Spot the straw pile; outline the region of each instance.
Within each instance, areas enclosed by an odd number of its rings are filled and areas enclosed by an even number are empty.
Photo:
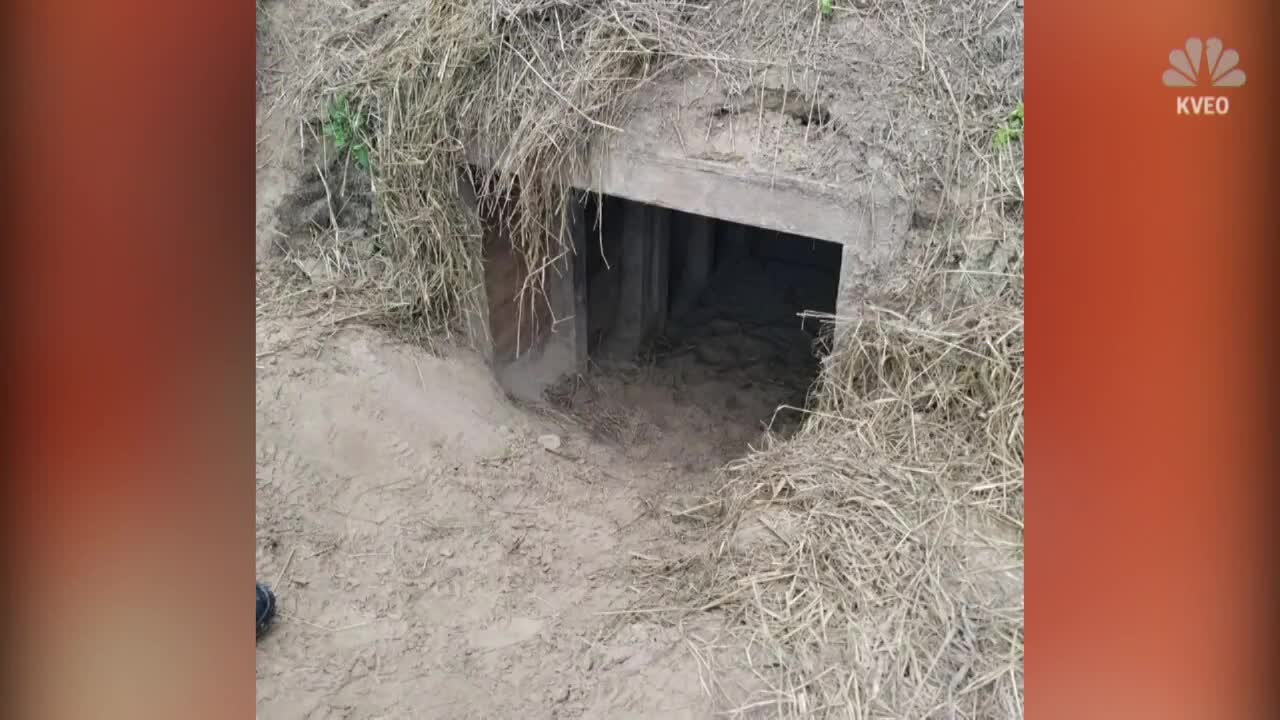
[[[807,424],[792,440],[768,445],[727,469],[716,522],[699,531],[709,549],[649,569],[661,588],[694,607],[726,613],[763,688],[739,707],[778,714],[884,718],[1021,717],[1022,655],[1021,543],[1022,501],[1021,149],[1017,141],[998,148],[991,142],[1021,99],[1021,15],[1015,0],[573,0],[337,0],[308,30],[302,100],[319,113],[337,96],[347,96],[368,121],[379,252],[395,270],[383,279],[387,307],[406,308],[430,331],[450,330],[479,302],[481,244],[476,214],[458,195],[457,177],[469,144],[484,144],[494,162],[475,179],[482,209],[512,198],[516,210],[502,216],[529,268],[528,295],[536,298],[545,268],[558,253],[566,179],[587,162],[589,148],[624,123],[630,98],[652,80],[695,66],[711,70],[734,92],[749,93],[757,74],[768,68],[822,78],[837,92],[850,74],[875,122],[854,130],[923,198],[909,261],[870,296],[859,317],[836,319],[841,331],[810,397]],[[857,46],[828,41],[822,27],[834,19],[856,23]],[[354,252],[338,243],[329,254]]]

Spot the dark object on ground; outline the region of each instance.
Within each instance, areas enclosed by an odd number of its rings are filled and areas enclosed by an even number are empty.
[[[259,583],[256,586],[256,636],[261,636],[269,627],[275,615],[275,597],[271,590]]]

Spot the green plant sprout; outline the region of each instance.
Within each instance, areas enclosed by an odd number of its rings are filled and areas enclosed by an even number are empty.
[[[364,117],[357,111],[352,112],[348,98],[344,95],[336,99],[331,106],[323,128],[324,134],[330,138],[339,151],[346,149],[354,156],[357,163],[362,169],[368,171],[370,167],[370,150],[364,139]]]
[[[1024,104],[1020,102],[1017,107],[1010,115],[1007,121],[995,131],[994,144],[997,149],[1002,149],[1008,146],[1012,141],[1022,139],[1024,127]]]
[[[822,16],[829,17],[833,14],[834,7],[833,0],[819,0],[819,6]]]

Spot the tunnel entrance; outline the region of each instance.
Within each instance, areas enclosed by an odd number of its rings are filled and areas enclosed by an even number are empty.
[[[584,232],[580,235],[577,261],[585,266],[578,282],[585,283],[586,338],[589,372],[565,382],[548,396],[585,419],[596,432],[644,446],[639,437],[626,437],[628,420],[619,416],[628,412],[650,426],[647,446],[670,459],[717,465],[740,455],[765,427],[783,436],[798,427],[799,409],[818,371],[823,327],[817,318],[801,316],[804,312],[835,313],[842,255],[838,244],[651,206],[611,196],[591,194],[584,199]]]

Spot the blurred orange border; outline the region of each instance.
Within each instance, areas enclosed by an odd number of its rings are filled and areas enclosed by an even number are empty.
[[[1277,321],[1267,292],[1280,236],[1272,205],[1278,198],[1278,18],[1274,2],[1030,3],[1026,15],[1026,104],[1030,118],[1026,143],[1026,528],[1026,712],[1030,718],[1234,718],[1271,716],[1262,678],[1272,633],[1271,586],[1263,579],[1275,573],[1264,510],[1273,507],[1269,481],[1279,476],[1265,458],[1269,429],[1275,427],[1265,380]],[[1161,83],[1171,53],[1190,37],[1217,38],[1238,52],[1248,79],[1243,87],[1175,89]],[[1227,96],[1231,106],[1223,117],[1177,115],[1177,96],[1181,94]]]
[[[10,487],[4,503],[12,601],[9,678],[18,690],[10,717],[247,718],[254,716],[254,639],[247,612],[254,559],[254,217],[255,11],[252,2],[58,2],[11,0],[4,5],[7,159],[4,331],[16,360],[4,474]]]
[[[1265,532],[1276,468],[1264,454],[1276,421],[1266,370],[1274,366],[1275,306],[1266,292],[1280,234],[1272,204],[1280,195],[1278,12],[1269,1],[1118,3],[1032,3],[1026,8],[1027,202],[1027,547],[1026,712],[1030,718],[1240,718],[1269,716],[1274,558]],[[255,655],[246,602],[253,573],[254,403],[253,367],[254,15],[250,3],[65,3],[13,0],[5,5],[8,189],[3,250],[5,333],[14,356],[4,467],[11,638],[9,678],[19,690],[17,717],[252,717]],[[1227,91],[1231,113],[1216,117],[1176,116],[1173,90],[1160,84],[1170,51],[1192,36],[1219,37],[1239,52],[1248,84]]]

